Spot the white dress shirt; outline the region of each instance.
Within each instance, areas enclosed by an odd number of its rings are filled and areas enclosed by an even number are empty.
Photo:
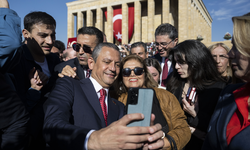
[[[101,89],[105,89],[106,91],[105,101],[107,108],[106,106],[107,110],[107,115],[108,113],[108,99],[107,97],[109,90],[108,88],[103,88],[94,78],[93,79],[91,75],[89,78],[93,85],[96,93],[97,93],[98,99],[100,98],[100,91]],[[90,130],[86,136],[84,143],[85,149],[88,150],[87,147],[88,140],[90,136],[95,130]]]

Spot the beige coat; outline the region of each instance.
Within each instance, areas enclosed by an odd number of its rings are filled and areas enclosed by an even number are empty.
[[[161,109],[165,118],[167,122],[169,127],[169,131],[167,134],[171,136],[174,140],[176,142],[177,148],[178,150],[183,148],[189,141],[191,136],[191,133],[188,125],[186,121],[186,117],[183,110],[181,108],[180,104],[174,95],[169,92],[166,90],[158,88],[154,88],[154,90],[159,101]],[[127,101],[127,93],[124,93],[117,99],[126,105]]]

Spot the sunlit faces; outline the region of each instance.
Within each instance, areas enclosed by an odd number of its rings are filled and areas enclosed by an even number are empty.
[[[160,75],[158,71],[155,67],[151,66],[147,66],[148,71],[150,72],[154,80],[158,83],[160,80]]]
[[[89,67],[92,71],[91,75],[101,86],[105,88],[109,88],[117,77],[120,71],[120,53],[112,48],[104,46],[100,52],[98,57],[97,58],[96,62],[95,63],[92,57],[89,58],[88,63]]]
[[[229,66],[229,61],[228,57],[229,57],[226,50],[222,47],[221,46],[217,47],[211,52],[213,57],[217,63],[217,68],[219,72],[222,76],[227,76],[227,66]]]
[[[27,43],[28,48],[32,51],[33,54],[38,55],[45,55],[49,54],[52,48],[55,41],[55,26],[51,25],[50,25],[39,23],[33,25],[30,32],[29,31],[25,29],[21,32],[23,32],[23,35]]]
[[[80,34],[77,36],[77,43],[79,43],[82,47],[83,45],[84,44],[90,47],[92,51],[93,51],[97,44],[96,41],[97,43],[97,39],[96,35]],[[83,49],[81,47],[78,53],[77,51],[77,57],[79,61],[80,65],[82,65],[86,66],[88,63],[88,58],[92,55],[88,53],[85,53]]]
[[[141,57],[142,59],[146,59],[148,57],[148,53],[146,53],[144,47],[140,46],[136,47],[135,47],[131,49],[131,54],[137,55]]]
[[[134,71],[131,71],[131,72],[130,76],[126,77],[127,76],[123,76],[123,82],[127,88],[136,87],[143,87],[144,85],[145,77],[145,73],[144,73],[141,75],[135,75]],[[126,61],[123,67],[124,68],[122,69],[127,68],[133,69],[137,67],[142,68],[143,68],[143,64],[142,64],[138,61],[134,59],[133,59]]]
[[[229,57],[231,60],[231,64],[234,74],[236,77],[249,82],[250,80],[250,58],[245,56],[241,54],[235,46],[233,43],[233,46],[229,53],[228,52]]]
[[[182,62],[178,62],[178,59],[177,61],[175,57],[176,65],[175,63],[175,68],[177,71],[177,72],[180,76],[180,77],[184,79],[184,78],[188,78],[189,77],[188,68],[188,64],[185,62],[180,63]],[[183,57],[184,59],[184,56]]]
[[[157,35],[155,38],[155,40],[156,46],[161,57],[168,57],[169,55],[170,49],[174,47],[175,47],[176,44],[178,40],[179,39],[171,40],[168,35]]]

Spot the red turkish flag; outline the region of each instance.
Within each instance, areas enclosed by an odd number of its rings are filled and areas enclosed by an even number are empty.
[[[67,47],[67,48],[72,47],[73,44],[77,42],[77,38],[75,37],[71,38],[68,38]]]
[[[113,7],[113,33],[115,38],[120,42],[122,42],[122,10],[121,6],[117,6]],[[134,4],[129,4],[128,7],[128,27],[129,41],[132,37],[134,25]],[[107,11],[105,11],[105,16],[107,20]]]

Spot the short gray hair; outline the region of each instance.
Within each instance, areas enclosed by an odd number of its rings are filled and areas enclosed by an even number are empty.
[[[107,47],[112,48],[120,53],[119,49],[115,44],[109,43],[105,42],[107,43],[99,43],[94,49],[92,55],[93,60],[94,58],[95,63],[100,53],[100,51],[101,51],[103,47]]]

